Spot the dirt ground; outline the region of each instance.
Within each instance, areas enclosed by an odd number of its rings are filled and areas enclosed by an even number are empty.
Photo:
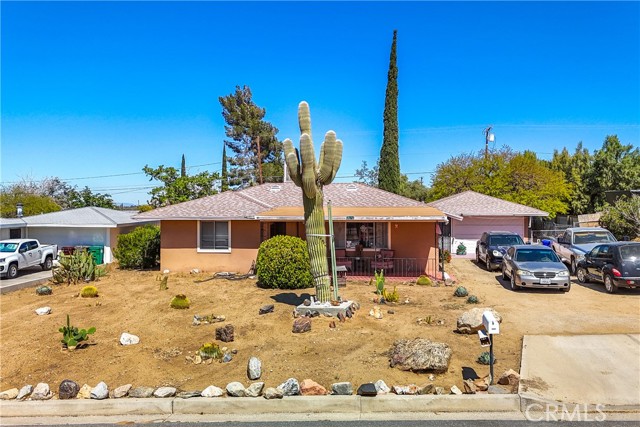
[[[97,283],[99,298],[89,299],[78,297],[81,285],[54,286],[52,296],[37,296],[33,287],[0,295],[0,390],[46,381],[55,392],[60,382],[67,378],[93,386],[104,380],[111,389],[124,384],[155,387],[169,385],[182,390],[201,390],[212,384],[223,387],[232,380],[250,384],[246,374],[247,362],[252,355],[261,358],[265,386],[276,386],[288,378],[313,379],[328,388],[333,382],[350,381],[355,385],[382,379],[389,385],[426,384],[429,374],[405,372],[390,367],[386,353],[396,339],[420,337],[447,343],[454,351],[448,372],[436,375],[435,385],[448,388],[454,384],[462,388],[462,367],[471,367],[481,376],[488,374],[488,367],[477,363],[476,359],[485,349],[480,347],[476,335],[454,334],[457,316],[475,306],[453,296],[454,287],[423,287],[404,282],[388,282],[387,287],[397,286],[401,302],[382,306],[384,317],[378,320],[368,314],[373,305],[374,287],[364,282],[351,281],[339,291],[342,298],[359,302],[362,306],[355,316],[333,329],[329,327],[330,318],[313,318],[311,333],[292,334],[292,309],[314,290],[268,290],[257,287],[254,280],[211,279],[213,273],[187,274],[170,274],[167,290],[159,290],[158,272],[132,272],[114,269]],[[447,267],[458,283],[480,298],[480,307],[493,307],[504,317],[500,335],[495,339],[496,375],[510,368],[519,370],[523,334],[587,334],[640,332],[640,292],[626,290],[614,295],[607,294],[601,285],[581,285],[574,280],[570,293],[540,290],[510,291],[497,272],[488,273],[469,259],[455,258]],[[228,323],[235,326],[235,342],[219,344],[238,351],[230,363],[194,364],[188,360],[204,342],[215,342],[215,329]],[[72,352],[62,350],[59,331],[69,313],[72,325],[84,328],[95,326],[98,331],[91,337],[95,344]],[[226,322],[192,326],[193,315],[226,315]],[[192,303],[188,310],[178,310],[168,307],[172,296],[185,293]],[[140,336],[140,345],[121,346],[118,340],[123,331]],[[275,312],[264,315],[258,315],[259,308],[267,304],[275,304]],[[38,317],[34,309],[50,305],[52,314]],[[417,319],[432,316],[433,324],[418,324]]]

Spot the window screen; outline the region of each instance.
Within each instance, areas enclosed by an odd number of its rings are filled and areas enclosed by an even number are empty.
[[[229,229],[228,222],[224,221],[210,221],[204,222],[204,221],[200,223],[200,249],[224,250],[229,249]]]

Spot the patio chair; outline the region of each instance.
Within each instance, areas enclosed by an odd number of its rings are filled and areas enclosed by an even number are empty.
[[[353,267],[351,259],[347,258],[345,249],[335,249],[336,267],[340,266],[344,266],[346,267],[348,271],[352,271]]]
[[[393,258],[394,254],[394,250],[384,249],[376,252],[375,257],[371,262],[371,269],[375,271],[376,270],[381,270],[388,271],[393,270],[394,266]]]

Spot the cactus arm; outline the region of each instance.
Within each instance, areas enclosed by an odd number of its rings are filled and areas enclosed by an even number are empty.
[[[285,139],[283,142],[285,155],[285,159],[287,166],[289,175],[291,179],[295,185],[301,187],[302,185],[300,166],[299,159],[299,154],[297,150],[293,146],[293,142],[289,139]]]
[[[336,134],[332,131],[328,131],[325,136],[325,139],[321,147],[320,164],[318,176],[319,180],[324,184],[327,184],[332,172],[334,156],[335,156],[336,142]]]
[[[301,135],[300,142],[300,151],[302,163],[302,187],[306,197],[313,199],[315,198],[316,190],[315,156],[314,151],[313,144],[309,135],[305,133]]]
[[[335,178],[339,168],[341,164],[343,149],[343,144],[341,140],[337,140],[336,145],[333,162],[331,174],[326,183],[328,184],[332,182]]]
[[[308,103],[303,101],[299,104],[298,111],[298,115],[300,131],[301,134],[308,134],[311,140],[311,128],[310,111]]]

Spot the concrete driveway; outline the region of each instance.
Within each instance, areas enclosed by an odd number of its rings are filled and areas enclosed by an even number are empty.
[[[38,266],[32,267],[19,271],[18,277],[14,279],[4,279],[0,280],[0,294],[5,294],[5,293],[28,287],[35,287],[41,284],[48,282],[52,275],[52,271],[43,271],[41,267]]]
[[[524,335],[523,346],[519,392],[522,396],[567,404],[584,405],[601,405],[609,410],[638,410],[640,406],[640,334],[612,334],[610,335],[574,335],[568,336]]]

